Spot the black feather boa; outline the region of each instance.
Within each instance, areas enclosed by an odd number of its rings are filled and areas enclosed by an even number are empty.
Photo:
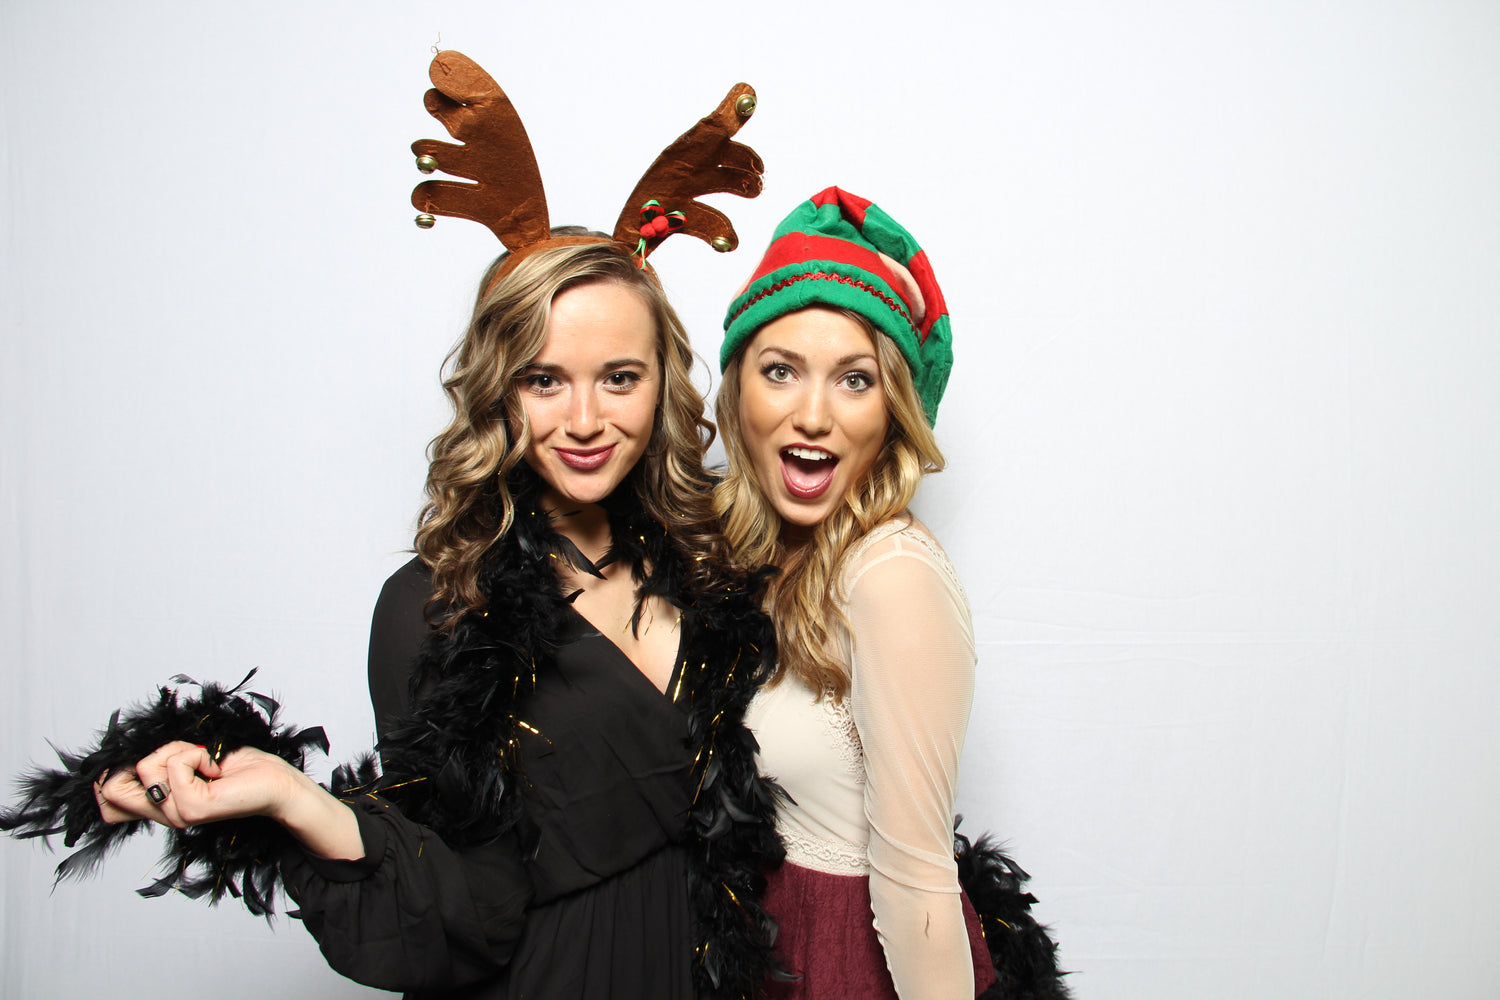
[[[1056,965],[1056,946],[1044,925],[1038,924],[1029,911],[1037,899],[1023,888],[1030,877],[986,835],[973,842],[955,830],[954,837],[959,880],[977,913],[997,979],[977,1000],[1068,1000],[1070,994]]]
[[[73,753],[54,748],[62,768],[34,768],[19,779],[20,805],[0,810],[0,830],[19,838],[41,838],[50,846],[50,837],[61,834],[66,848],[81,846],[56,867],[56,880],[88,875],[129,836],[156,825],[144,820],[112,825],[103,822],[93,788],[95,781],[113,772],[126,770],[167,742],[181,740],[205,746],[215,758],[250,745],[277,755],[302,770],[309,749],[328,750],[323,728],[294,729],[280,724],[278,702],[246,687],[256,671],[252,671],[232,689],[178,675],[170,679],[173,685],[198,687],[197,695],[162,686],[152,702],[113,714],[91,750]],[[260,817],[167,831],[160,878],[137,892],[157,897],[175,889],[194,899],[205,895],[216,904],[226,893],[242,899],[253,914],[271,917],[278,883],[276,859],[291,839],[277,823]]]
[[[537,481],[524,472],[512,483],[516,514],[512,529],[488,554],[478,582],[489,603],[485,611],[464,616],[449,633],[431,633],[416,666],[411,715],[380,740],[378,771],[370,755],[335,770],[329,789],[341,798],[372,792],[397,804],[409,819],[430,827],[456,846],[482,842],[513,830],[525,845],[530,832],[513,789],[525,771],[516,727],[538,672],[551,668],[568,596],[562,593],[552,559],[578,556],[536,504]],[[684,584],[686,561],[660,525],[631,502],[609,505],[614,544],[609,557],[629,564],[642,594],[661,596],[683,612],[685,666],[673,699],[686,707],[693,754],[689,895],[695,919],[697,993],[706,1000],[754,997],[771,972],[775,924],[762,908],[765,869],[784,857],[774,824],[777,789],[755,771],[756,740],[743,723],[745,708],[775,662],[774,628],[758,607],[762,576],[722,591],[690,594]],[[182,738],[225,753],[243,746],[260,747],[301,767],[306,749],[327,746],[321,729],[293,730],[279,724],[277,704],[241,685],[228,689],[204,683],[199,696],[187,698],[163,687],[154,703],[113,717],[95,749],[81,754],[60,753],[63,770],[37,770],[23,778],[20,806],[0,812],[0,829],[22,838],[64,833],[66,846],[85,845],[58,867],[58,878],[85,874],[126,837],[152,824],[143,821],[110,826],[101,821],[91,785],[102,773],[132,766],[163,743]],[[251,818],[169,831],[162,864],[167,874],[141,893],[158,896],[174,888],[216,902],[227,892],[244,899],[251,912],[270,918],[279,886],[275,860],[293,841],[274,821]]]
[[[688,698],[690,735],[698,754],[693,771],[697,789],[690,817],[698,846],[690,873],[690,897],[697,922],[698,964],[695,970],[699,997],[743,998],[758,995],[772,967],[771,951],[777,929],[761,905],[766,886],[763,871],[782,862],[785,850],[774,828],[778,788],[758,774],[755,757],[759,745],[742,720],[750,699],[769,674],[774,662],[775,638],[769,620],[760,612],[758,597],[742,592],[700,598],[692,610],[712,628],[696,628],[687,649],[688,664],[700,664],[684,683],[683,697]],[[720,636],[737,636],[734,643],[720,645]]]

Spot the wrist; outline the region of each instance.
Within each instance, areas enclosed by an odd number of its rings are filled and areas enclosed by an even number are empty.
[[[310,852],[324,858],[348,860],[358,860],[364,856],[357,821],[351,808],[331,795],[308,776],[289,767],[294,774],[292,787],[271,816]]]

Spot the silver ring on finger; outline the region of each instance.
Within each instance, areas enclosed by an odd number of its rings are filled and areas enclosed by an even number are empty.
[[[165,783],[157,783],[149,786],[145,789],[146,794],[152,803],[159,806],[166,800],[170,792],[169,786]]]

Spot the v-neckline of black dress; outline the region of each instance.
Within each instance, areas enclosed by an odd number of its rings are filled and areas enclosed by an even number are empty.
[[[658,689],[654,683],[613,639],[607,635],[571,603],[567,603],[566,609],[586,630],[585,635],[598,635],[626,669],[643,683],[650,692],[669,702],[676,702],[673,693],[677,687],[684,665],[684,650],[691,615],[684,610],[678,628],[678,644],[674,658],[673,668],[669,676],[666,689]]]

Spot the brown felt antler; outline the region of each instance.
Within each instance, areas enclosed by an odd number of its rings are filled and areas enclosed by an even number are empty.
[[[756,108],[755,90],[746,83],[735,84],[715,110],[666,148],[646,171],[624,206],[613,233],[617,241],[633,243],[639,236],[639,211],[647,200],[657,200],[665,211],[682,211],[686,221],[678,231],[699,237],[721,252],[733,250],[739,243],[731,222],[722,212],[694,199],[710,193],[730,193],[751,199],[762,192],[764,164],[755,150],[732,139]],[[645,241],[648,254],[666,238],[665,234]]]
[[[433,214],[469,219],[487,226],[511,252],[511,257],[497,277],[539,247],[598,241],[589,237],[552,237],[544,189],[529,139],[510,99],[488,73],[463,54],[447,50],[434,57],[428,73],[435,87],[424,96],[427,109],[460,144],[422,138],[411,145],[420,169],[428,173],[438,170],[476,183],[439,180],[422,181],[412,192],[412,204],[422,212],[418,225],[431,226]],[[705,194],[728,193],[754,198],[762,191],[764,164],[754,150],[732,139],[756,108],[755,91],[743,82],[734,86],[715,110],[664,150],[637,184],[616,222],[613,239],[641,252],[642,262],[671,232],[648,236],[641,233],[641,210],[648,200],[659,202],[661,213],[680,213],[679,224],[672,230],[691,233],[721,252],[735,249],[739,239],[725,214],[695,199]]]
[[[419,211],[468,219],[486,225],[512,253],[549,238],[549,221],[543,185],[527,133],[509,98],[484,69],[457,51],[444,51],[433,59],[428,73],[435,87],[425,93],[425,106],[463,146],[430,139],[417,140],[411,146],[424,173],[437,169],[478,182],[474,184],[438,180],[422,182],[412,192],[412,203]]]

